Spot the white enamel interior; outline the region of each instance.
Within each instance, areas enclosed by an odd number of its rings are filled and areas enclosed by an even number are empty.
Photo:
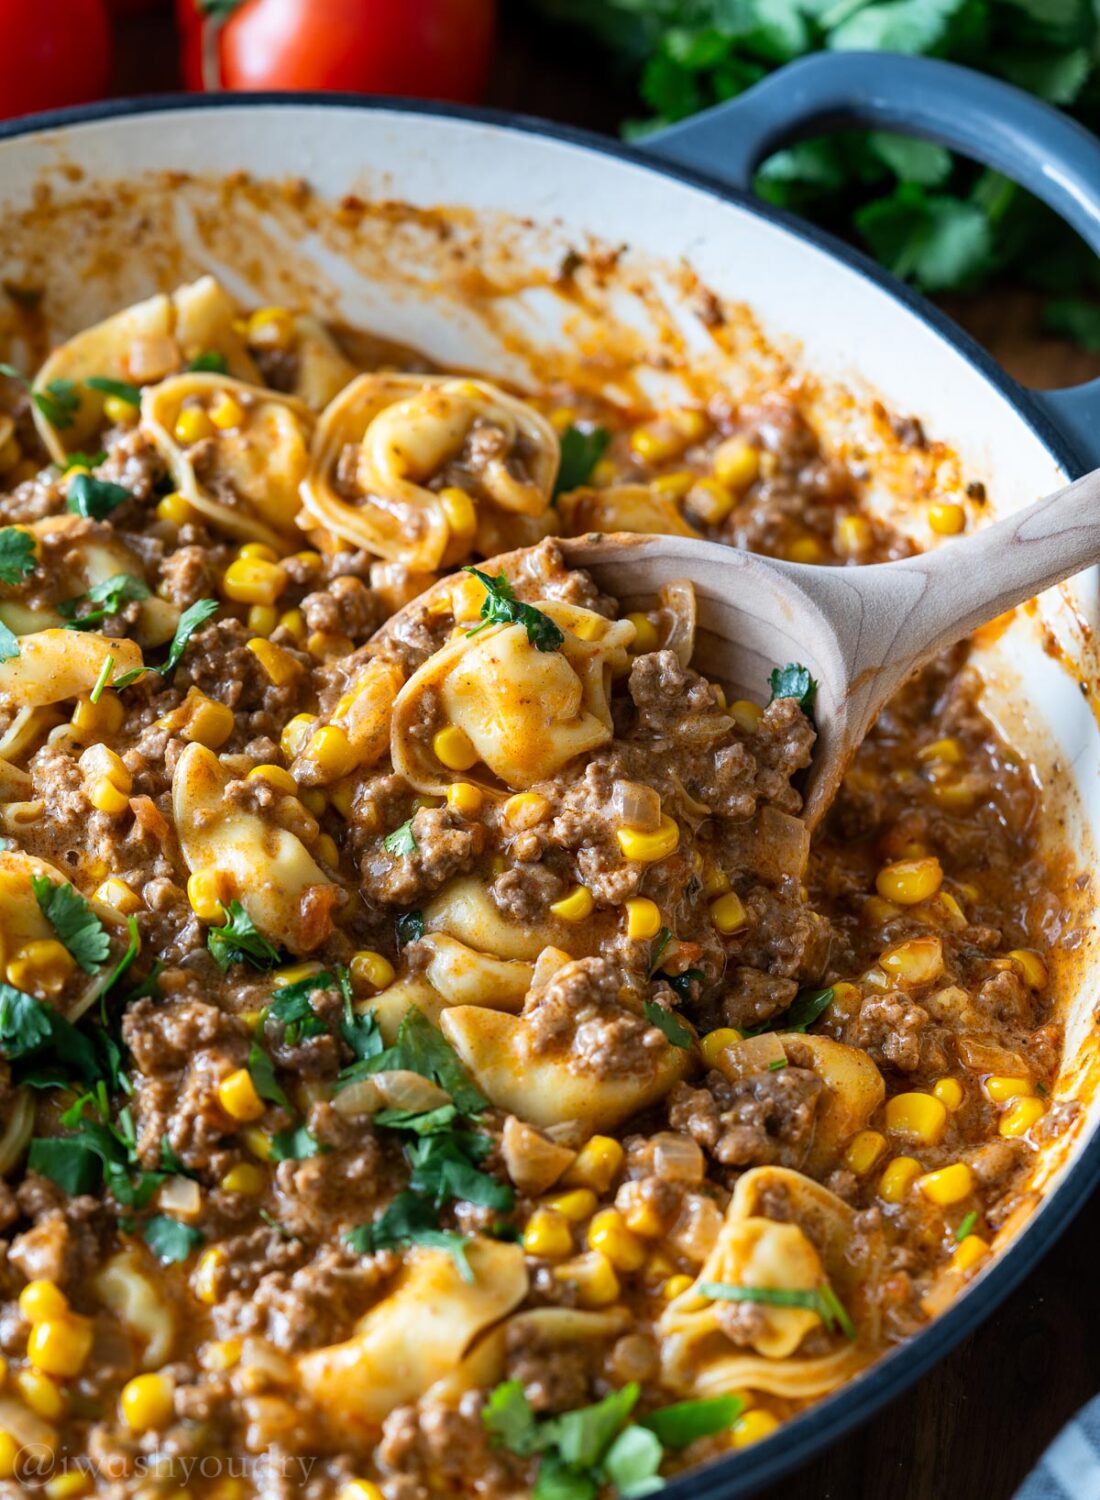
[[[799,341],[804,366],[829,379],[878,394],[891,412],[919,417],[928,433],[958,451],[968,477],[985,482],[995,511],[1004,514],[1065,482],[1055,458],[1005,395],[935,330],[875,282],[773,222],[647,167],[553,138],[479,122],[337,106],[234,105],[205,112],[172,110],[106,120],[0,142],[0,218],[25,207],[44,180],[58,196],[147,172],[226,173],[244,169],[260,177],[302,177],[324,196],[398,199],[422,206],[463,204],[479,214],[530,217],[532,258],[545,258],[589,235],[669,263],[669,300],[676,301],[676,269],[685,259],[717,293],[749,304],[769,338]],[[1100,747],[1096,719],[1072,672],[1044,651],[1039,620],[1022,614],[982,657],[989,685],[985,704],[1017,747],[1035,758],[1064,814],[1070,843],[1086,866],[1100,820]],[[440,361],[515,374],[515,359],[429,286],[390,285],[342,265],[323,241],[304,236],[279,250],[301,279],[313,279],[347,321],[422,348]],[[50,246],[51,278],[75,283],[64,309],[65,333],[117,307],[120,276],[132,298],[155,290],[160,272],[146,245],[114,244],[111,278],[88,269],[89,245],[71,249],[55,237]],[[278,267],[227,254],[212,260],[197,249],[188,188],[180,186],[175,234],[235,292],[250,302],[278,294]],[[1096,580],[1079,579],[1074,596],[1050,595],[1043,602],[1043,623],[1058,636],[1064,656],[1088,675],[1081,621],[1096,620]],[[1078,986],[1069,1025],[1070,1052],[1084,1065],[1098,967],[1081,944]],[[1076,795],[1063,796],[1055,788],[1067,770]],[[1073,1155],[1080,1151],[1096,1122],[1076,1133]],[[1051,1158],[1048,1176],[1057,1178],[1066,1162]],[[529,310],[536,321],[547,309],[535,297]]]

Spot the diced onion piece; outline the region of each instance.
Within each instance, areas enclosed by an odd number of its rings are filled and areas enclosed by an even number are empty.
[[[619,824],[644,832],[656,832],[660,826],[662,812],[660,795],[655,788],[637,782],[618,780],[614,786],[612,802],[616,818]]]
[[[511,1115],[506,1119],[502,1135],[502,1157],[509,1177],[522,1192],[532,1195],[543,1193],[558,1180],[572,1163],[576,1155],[574,1151],[550,1140],[538,1130]]]
[[[697,613],[696,598],[693,586],[689,580],[678,580],[665,585],[661,588],[658,595],[660,610],[659,622],[661,648],[674,651],[682,668],[688,668],[694,654]]]
[[[676,1132],[661,1132],[651,1139],[654,1173],[664,1180],[685,1183],[698,1183],[703,1180],[705,1168],[701,1148],[693,1138]]]
[[[386,1108],[405,1110],[417,1113],[431,1111],[450,1102],[450,1095],[434,1082],[413,1071],[397,1069],[379,1072],[353,1083],[335,1095],[333,1105],[338,1112],[347,1116],[369,1115]]]
[[[198,1182],[182,1176],[174,1176],[167,1179],[161,1186],[158,1193],[158,1206],[162,1211],[187,1217],[195,1217],[200,1213],[202,1206],[201,1188]]]
[[[766,880],[773,882],[785,876],[801,880],[805,872],[809,854],[810,836],[807,826],[802,820],[766,804],[759,811],[756,822],[759,842],[756,860],[756,871]]]
[[[956,1038],[955,1046],[962,1061],[970,1071],[1001,1076],[1026,1077],[1031,1076],[1032,1070],[1030,1065],[1020,1053],[1005,1047],[988,1036],[963,1034]]]
[[[127,365],[131,379],[134,383],[142,385],[158,381],[178,369],[181,362],[180,350],[174,339],[167,335],[152,335],[133,340],[128,349]]]
[[[718,1067],[732,1079],[739,1079],[771,1068],[785,1065],[787,1061],[786,1053],[782,1042],[775,1032],[767,1032],[758,1036],[746,1038],[721,1051],[717,1060]]]

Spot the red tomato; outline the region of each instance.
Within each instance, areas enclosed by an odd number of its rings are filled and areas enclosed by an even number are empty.
[[[180,0],[187,86],[241,90],[321,90],[382,93],[458,101],[474,101],[484,88],[491,58],[496,0],[323,0],[245,0],[224,19],[214,47],[201,45],[201,29],[218,23],[195,15],[196,0]],[[206,77],[202,77],[202,54],[206,52]],[[212,61],[218,78],[210,76]]]
[[[101,97],[106,89],[110,70],[111,46],[109,22],[101,0],[0,0],[0,117],[6,118],[89,101]]]

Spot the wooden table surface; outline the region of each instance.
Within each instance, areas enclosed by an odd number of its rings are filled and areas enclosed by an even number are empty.
[[[760,1495],[765,1500],[1008,1500],[1045,1446],[1073,1412],[1100,1389],[1100,1299],[1097,1295],[1097,1248],[1100,1244],[1100,1196],[1095,1196],[1053,1250],[989,1322],[890,1408],[787,1480]],[[562,37],[504,0],[503,37],[489,99],[495,106],[609,131],[635,104],[591,45]],[[1037,387],[1070,384],[1100,373],[1100,362],[1063,341],[1038,335],[1039,306],[1035,298],[1010,287],[951,304],[948,310],[982,340],[1016,377]],[[121,96],[176,88],[175,45],[170,21],[164,14],[127,21],[120,28],[114,90]]]

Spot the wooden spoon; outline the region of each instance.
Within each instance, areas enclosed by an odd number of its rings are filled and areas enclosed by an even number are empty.
[[[771,669],[793,661],[805,665],[819,684],[813,709],[819,735],[806,787],[805,819],[812,829],[828,809],[854,753],[885,703],[916,668],[1003,612],[1100,560],[1100,469],[1006,519],[921,555],[889,563],[848,568],[794,564],[691,538],[618,534],[580,537],[560,542],[567,563],[590,570],[598,585],[621,602],[624,612],[654,607],[660,586],[687,577],[695,586],[699,614],[694,665],[738,696],[767,702]]]

